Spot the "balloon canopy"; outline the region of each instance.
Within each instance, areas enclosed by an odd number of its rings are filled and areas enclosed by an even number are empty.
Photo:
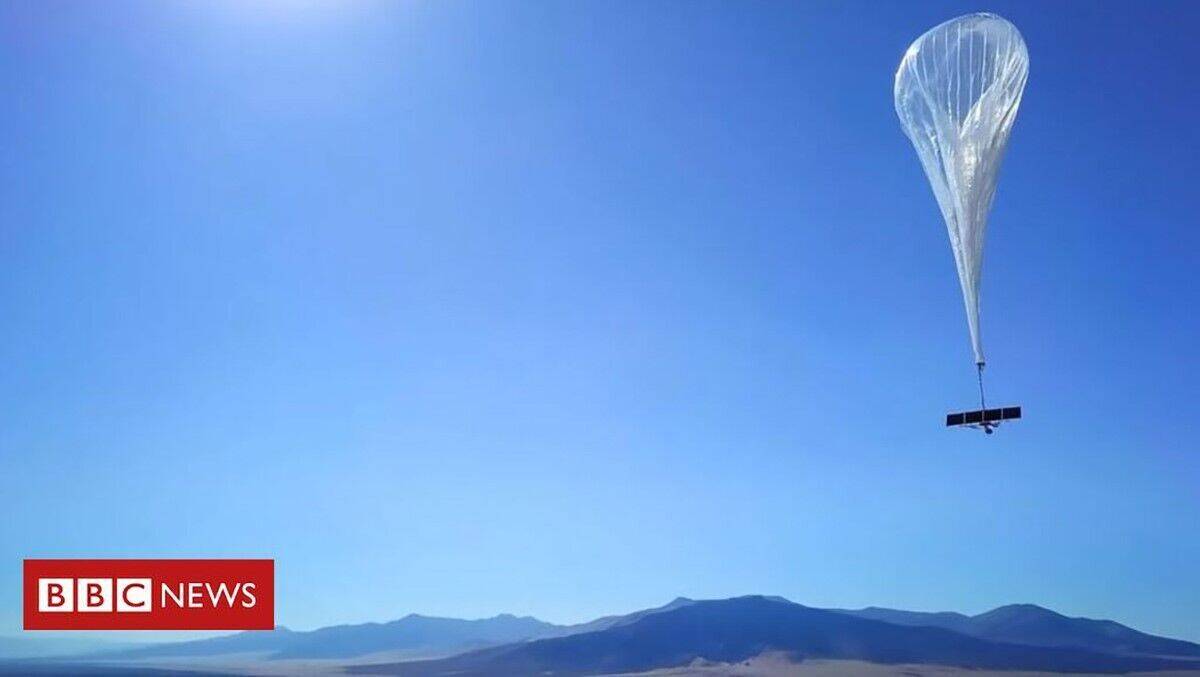
[[[977,13],[950,20],[926,32],[908,48],[895,75],[894,104],[905,131],[915,147],[947,225],[962,290],[974,356],[980,367],[985,361],[980,334],[979,297],[983,246],[988,216],[996,188],[998,172],[1027,78],[1029,57],[1022,36],[1010,22],[993,14]]]

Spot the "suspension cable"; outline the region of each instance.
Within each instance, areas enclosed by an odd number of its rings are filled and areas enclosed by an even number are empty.
[[[977,370],[979,387],[981,404],[981,410],[986,410],[983,381],[983,375],[984,363],[977,363]]]

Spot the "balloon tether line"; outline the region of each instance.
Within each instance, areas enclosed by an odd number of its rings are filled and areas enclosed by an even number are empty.
[[[977,363],[977,368],[979,388],[981,401],[981,410],[986,410],[986,406],[984,394],[984,389],[982,377],[984,367],[984,363]]]

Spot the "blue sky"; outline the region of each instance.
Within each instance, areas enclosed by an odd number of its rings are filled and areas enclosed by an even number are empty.
[[[689,597],[776,593],[806,604],[980,611],[1009,602],[1036,602],[1072,615],[1113,618],[1148,631],[1200,640],[1197,415],[1200,252],[1194,183],[1200,169],[1194,6],[1094,3],[262,3],[5,4],[0,10],[0,154],[0,491],[7,516],[0,523],[0,629],[18,629],[21,557],[267,556],[277,560],[279,622],[299,628],[420,613],[472,617],[511,611],[564,623]],[[975,377],[948,240],[931,192],[892,109],[892,74],[907,44],[937,22],[981,8],[1002,13],[1024,32],[1032,71],[999,186],[984,265],[983,324],[991,402],[1024,405],[1027,418],[992,437],[941,428],[943,413],[975,404]]]

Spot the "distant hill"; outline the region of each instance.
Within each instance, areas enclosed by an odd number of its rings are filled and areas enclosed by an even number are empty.
[[[873,607],[843,612],[857,616],[901,625],[939,627],[982,639],[1037,646],[1078,648],[1106,653],[1190,657],[1200,657],[1200,644],[1149,635],[1112,621],[1068,617],[1032,604],[1007,605],[972,617],[951,612],[929,613],[905,611]]]
[[[475,649],[555,635],[564,628],[529,617],[518,617],[505,614],[486,619],[470,620],[430,617],[412,614],[392,622],[331,626],[305,632],[292,631],[282,628],[271,631],[250,631],[215,638],[150,646],[92,656],[110,659],[130,659],[215,656],[233,654],[255,654],[265,659],[306,658],[351,658],[379,652],[391,652],[400,656],[425,658],[450,655]]]
[[[235,634],[196,640],[150,644],[122,650],[94,652],[85,657],[90,658],[121,659],[169,657],[197,657],[230,654],[249,654],[272,653],[278,651],[292,640],[294,636],[304,633],[295,633],[283,627],[268,631],[248,631]]]
[[[282,627],[272,631],[251,631],[201,640],[160,644],[104,653],[92,652],[91,658],[124,659],[209,657],[236,654],[252,654],[266,660],[352,658],[386,651],[403,658],[424,658],[443,657],[482,648],[541,638],[559,637],[605,629],[630,623],[645,616],[694,604],[693,600],[679,598],[666,605],[623,615],[606,616],[586,623],[567,626],[554,625],[531,617],[518,617],[505,614],[482,620],[467,620],[410,615],[392,622],[331,626],[305,632],[294,632]]]
[[[0,660],[57,657],[104,651],[118,650],[142,645],[129,642],[115,641],[91,637],[37,636],[34,632],[21,636],[0,636]]]
[[[581,675],[642,672],[654,669],[687,665],[698,659],[720,662],[739,662],[770,651],[787,652],[798,658],[844,659],[883,663],[921,663],[987,669],[1111,673],[1176,669],[1200,669],[1200,660],[1186,661],[1144,656],[1112,655],[1070,648],[1030,646],[990,641],[931,626],[899,625],[836,611],[811,608],[776,599],[745,597],[726,600],[697,602],[646,615],[634,621],[597,631],[492,648],[439,660],[350,667],[351,672],[426,677],[453,675],[460,677],[488,677],[525,674]]]
[[[586,623],[568,626],[562,626],[557,636],[563,636],[597,631],[628,624],[648,615],[672,610],[693,604],[696,601],[683,597],[678,597],[671,602],[663,606],[639,611],[623,615],[614,615],[602,617]]]
[[[0,676],[5,677],[230,677],[228,672],[209,672],[189,669],[185,673],[179,670],[129,666],[110,666],[73,662],[48,662],[12,660],[0,661]]]

